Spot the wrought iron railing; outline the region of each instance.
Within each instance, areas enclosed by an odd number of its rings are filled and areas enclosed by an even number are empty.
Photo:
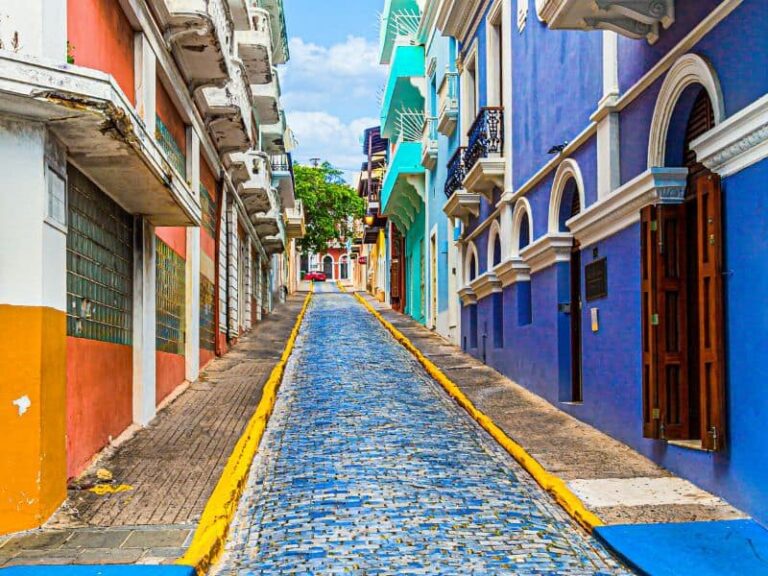
[[[486,158],[493,154],[501,154],[503,150],[504,137],[503,128],[503,107],[486,107],[481,109],[476,119],[468,132],[468,144],[464,162],[467,173],[482,158]]]
[[[373,179],[369,181],[368,188],[368,199],[369,203],[378,203],[380,199],[380,195],[382,184],[381,179]]]
[[[445,185],[445,191],[446,197],[450,198],[456,191],[462,188],[464,178],[466,174],[465,163],[465,158],[466,148],[460,146],[456,151],[447,164],[447,177]]]

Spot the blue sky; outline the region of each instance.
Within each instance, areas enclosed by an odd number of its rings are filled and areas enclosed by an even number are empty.
[[[385,81],[386,68],[378,65],[378,15],[383,8],[384,0],[284,0],[292,59],[281,70],[281,84],[288,121],[300,144],[293,157],[304,164],[312,157],[321,158],[348,172],[348,178],[359,169],[363,159],[359,140],[364,128],[378,124],[379,115],[377,94]]]

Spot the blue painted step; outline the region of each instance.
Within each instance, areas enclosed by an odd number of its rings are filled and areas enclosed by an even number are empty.
[[[768,575],[768,531],[752,520],[735,520],[730,521],[604,526],[595,529],[596,535],[631,566],[642,574],[654,576],[757,576]]]
[[[120,565],[101,566],[95,565],[72,565],[68,566],[19,566],[0,569],[0,576],[195,576],[195,571],[192,567],[173,565],[152,566]]]

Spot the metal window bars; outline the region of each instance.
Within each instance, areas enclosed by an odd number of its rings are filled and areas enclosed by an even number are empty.
[[[459,147],[448,162],[447,167],[447,177],[445,185],[445,195],[449,199],[455,192],[463,187],[463,181],[466,174],[465,159],[466,147]]]

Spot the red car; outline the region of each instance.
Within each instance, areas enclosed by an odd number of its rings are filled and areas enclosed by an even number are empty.
[[[327,278],[325,273],[320,271],[310,272],[306,273],[305,280],[310,281],[314,281],[325,282]]]

